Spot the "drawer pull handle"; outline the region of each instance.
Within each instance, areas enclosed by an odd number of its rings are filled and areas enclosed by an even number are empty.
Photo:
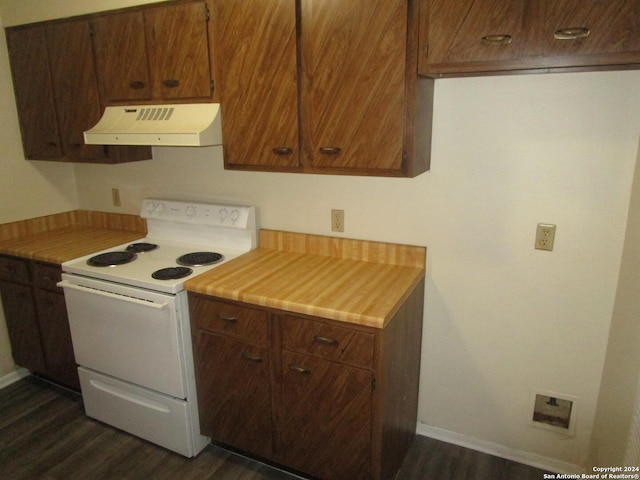
[[[590,33],[590,29],[583,27],[573,27],[569,28],[562,28],[557,30],[554,34],[554,38],[558,40],[572,40],[582,38],[586,38]]]
[[[248,361],[256,363],[260,363],[263,361],[262,357],[246,352],[242,352],[242,358]]]
[[[273,149],[273,153],[277,155],[283,156],[287,156],[292,154],[293,153],[293,149],[289,147],[274,147]]]
[[[145,83],[142,81],[133,81],[129,83],[129,87],[132,89],[137,90],[143,89],[145,87]]]
[[[220,315],[219,314],[219,319],[224,322],[227,323],[231,324],[239,322],[237,321],[239,320],[235,317]]]
[[[325,155],[340,155],[342,151],[341,148],[337,147],[320,147],[319,150],[320,154]]]
[[[310,375],[311,374],[311,370],[308,369],[297,365],[291,364],[289,367],[289,369],[295,372],[306,375]]]
[[[315,342],[325,345],[333,346],[337,347],[339,344],[338,340],[327,337],[317,335],[313,337]]]
[[[169,88],[175,88],[179,86],[179,80],[175,79],[168,79],[162,81],[163,86]]]
[[[512,36],[504,34],[497,34],[495,35],[488,35],[481,38],[481,42],[486,45],[508,45],[512,43]]]

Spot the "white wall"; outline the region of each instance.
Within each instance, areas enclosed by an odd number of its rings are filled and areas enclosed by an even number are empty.
[[[592,444],[593,465],[625,465],[624,458],[633,459],[633,451],[636,455],[635,462],[639,461],[638,455],[640,451],[640,417],[636,417],[632,432],[630,419],[635,411],[637,416],[640,412],[640,349],[638,345],[640,336],[640,164],[636,166],[622,261],[607,353],[602,380]],[[640,149],[637,156],[640,163]]]
[[[43,0],[0,0],[0,10],[5,22],[5,26],[11,26],[67,17],[81,15],[96,12],[128,7],[138,5],[160,2],[165,0]]]
[[[234,172],[222,169],[221,149],[155,148],[154,160],[121,166],[76,166],[80,204],[85,208],[136,213],[142,197],[154,196],[210,200],[234,200],[258,205],[262,227],[330,235],[330,208],[343,208],[347,214],[345,236],[429,246],[419,419],[428,433],[440,429],[462,435],[465,441],[495,444],[543,463],[548,459],[583,466],[587,456],[615,295],[640,127],[640,72],[614,72],[437,80],[436,85],[432,171],[413,179],[402,179]],[[529,426],[534,391],[552,391],[576,398],[577,428],[573,438]],[[555,251],[546,253],[532,249],[537,222],[558,224]],[[119,187],[124,204],[120,210],[110,206],[110,188]]]
[[[557,466],[586,465],[615,298],[640,127],[640,71],[453,79],[436,81],[432,171],[413,179],[401,179],[234,172],[222,169],[221,148],[154,148],[154,160],[122,165],[78,165],[74,167],[80,208],[136,213],[142,197],[151,196],[244,202],[258,205],[262,227],[330,235],[330,208],[343,208],[347,216],[344,236],[423,245],[429,247],[423,347],[419,430],[498,449]],[[534,392],[543,390],[576,397],[576,436],[568,437],[528,425]],[[555,251],[544,252],[533,250],[535,227],[539,221],[558,224]],[[0,11],[9,6],[18,10],[14,17],[38,20],[15,0],[0,0]],[[124,207],[111,207],[110,188],[120,188]],[[56,0],[55,6],[85,12],[75,0]],[[33,8],[52,2],[28,1]],[[98,0],[92,0],[87,8],[100,9]],[[128,2],[112,0],[121,7]]]

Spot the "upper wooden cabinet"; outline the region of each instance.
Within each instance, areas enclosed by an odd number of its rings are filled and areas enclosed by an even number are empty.
[[[62,157],[62,150],[58,128],[53,88],[50,75],[49,61],[46,46],[45,28],[37,27],[33,28],[14,30],[7,30],[7,41],[21,133],[25,157],[31,159],[55,159]]]
[[[223,117],[223,132],[225,165],[234,168],[256,168],[295,169],[301,165],[299,158],[298,100],[296,52],[296,13],[295,2],[274,2],[270,0],[223,0],[214,2],[216,67]]]
[[[514,70],[528,70],[575,67],[584,69],[601,66],[615,67],[621,65],[640,64],[640,2],[633,0],[462,0],[454,2],[443,0],[421,0],[420,27],[419,72],[428,76]]]
[[[205,1],[199,1],[164,4],[137,10],[97,15],[90,19],[92,30],[98,78],[104,103],[123,103],[150,100],[183,101],[196,99],[211,100],[213,89],[208,33],[209,10]]]
[[[106,146],[84,145],[83,132],[93,126],[101,117],[102,109],[95,72],[89,25],[86,19],[10,28],[6,30],[9,54],[24,151],[26,159],[113,163],[151,158],[151,149],[147,147]]]
[[[640,63],[640,3],[636,0],[546,0],[544,4],[544,27],[542,39],[542,48],[545,55],[564,57],[556,62],[562,66],[636,63]]]
[[[74,159],[100,159],[106,156],[104,147],[99,145],[88,145],[84,143],[83,132],[96,124],[102,114],[93,58],[89,26],[87,20],[79,20],[52,24],[46,27],[47,47],[54,93],[57,109],[57,116],[64,152]]]
[[[423,82],[424,89],[418,89],[416,56],[417,6],[412,0],[360,0],[348,3],[314,0],[301,1],[297,11],[295,2],[220,0],[214,3],[214,44],[217,52],[216,73],[220,81],[225,162],[227,168],[369,175],[414,176],[428,169],[429,148],[414,149],[418,134],[430,141],[430,111],[425,115],[416,115],[416,106],[429,110],[433,83]],[[427,99],[421,103],[415,100],[420,91]],[[425,121],[417,126],[417,118]]]

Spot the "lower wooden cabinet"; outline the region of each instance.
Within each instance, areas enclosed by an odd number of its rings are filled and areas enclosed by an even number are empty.
[[[220,299],[190,292],[189,297],[201,431],[217,442],[317,478],[331,480],[390,479],[395,476],[414,436],[416,428],[424,285],[421,281],[383,330],[320,318],[294,314]]]
[[[284,351],[283,355],[282,376],[282,413],[280,425],[281,444],[278,459],[287,465],[322,479],[371,479],[371,446],[373,383],[374,376],[371,370],[358,368],[308,356]]]
[[[60,266],[14,257],[0,256],[0,292],[14,360],[16,364],[59,383],[76,389],[80,389],[63,292],[55,284],[60,280],[61,270]]]

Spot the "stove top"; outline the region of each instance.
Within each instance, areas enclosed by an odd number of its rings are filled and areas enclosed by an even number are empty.
[[[62,263],[63,272],[173,294],[182,291],[185,280],[225,263],[256,247],[255,215],[253,207],[241,207],[198,204],[161,200],[144,200],[141,215],[147,219],[149,230],[147,237]]]
[[[135,242],[154,243],[158,247],[147,252],[135,253],[127,252],[127,247],[131,244],[125,244],[98,252],[63,263],[62,267],[64,272],[110,281],[168,293],[177,293],[183,289],[183,284],[185,280],[229,261],[247,251],[229,248],[215,248],[216,252],[211,252],[220,256],[219,260],[213,263],[189,265],[183,265],[179,263],[179,259],[184,256],[199,255],[204,250],[212,247],[199,244],[192,244],[161,239],[144,238]],[[127,263],[119,263],[109,266],[107,260],[112,254],[117,261],[122,255],[128,253],[136,257]],[[163,270],[163,274],[153,274]],[[91,260],[98,258],[98,263]],[[174,269],[171,273],[168,269]]]

